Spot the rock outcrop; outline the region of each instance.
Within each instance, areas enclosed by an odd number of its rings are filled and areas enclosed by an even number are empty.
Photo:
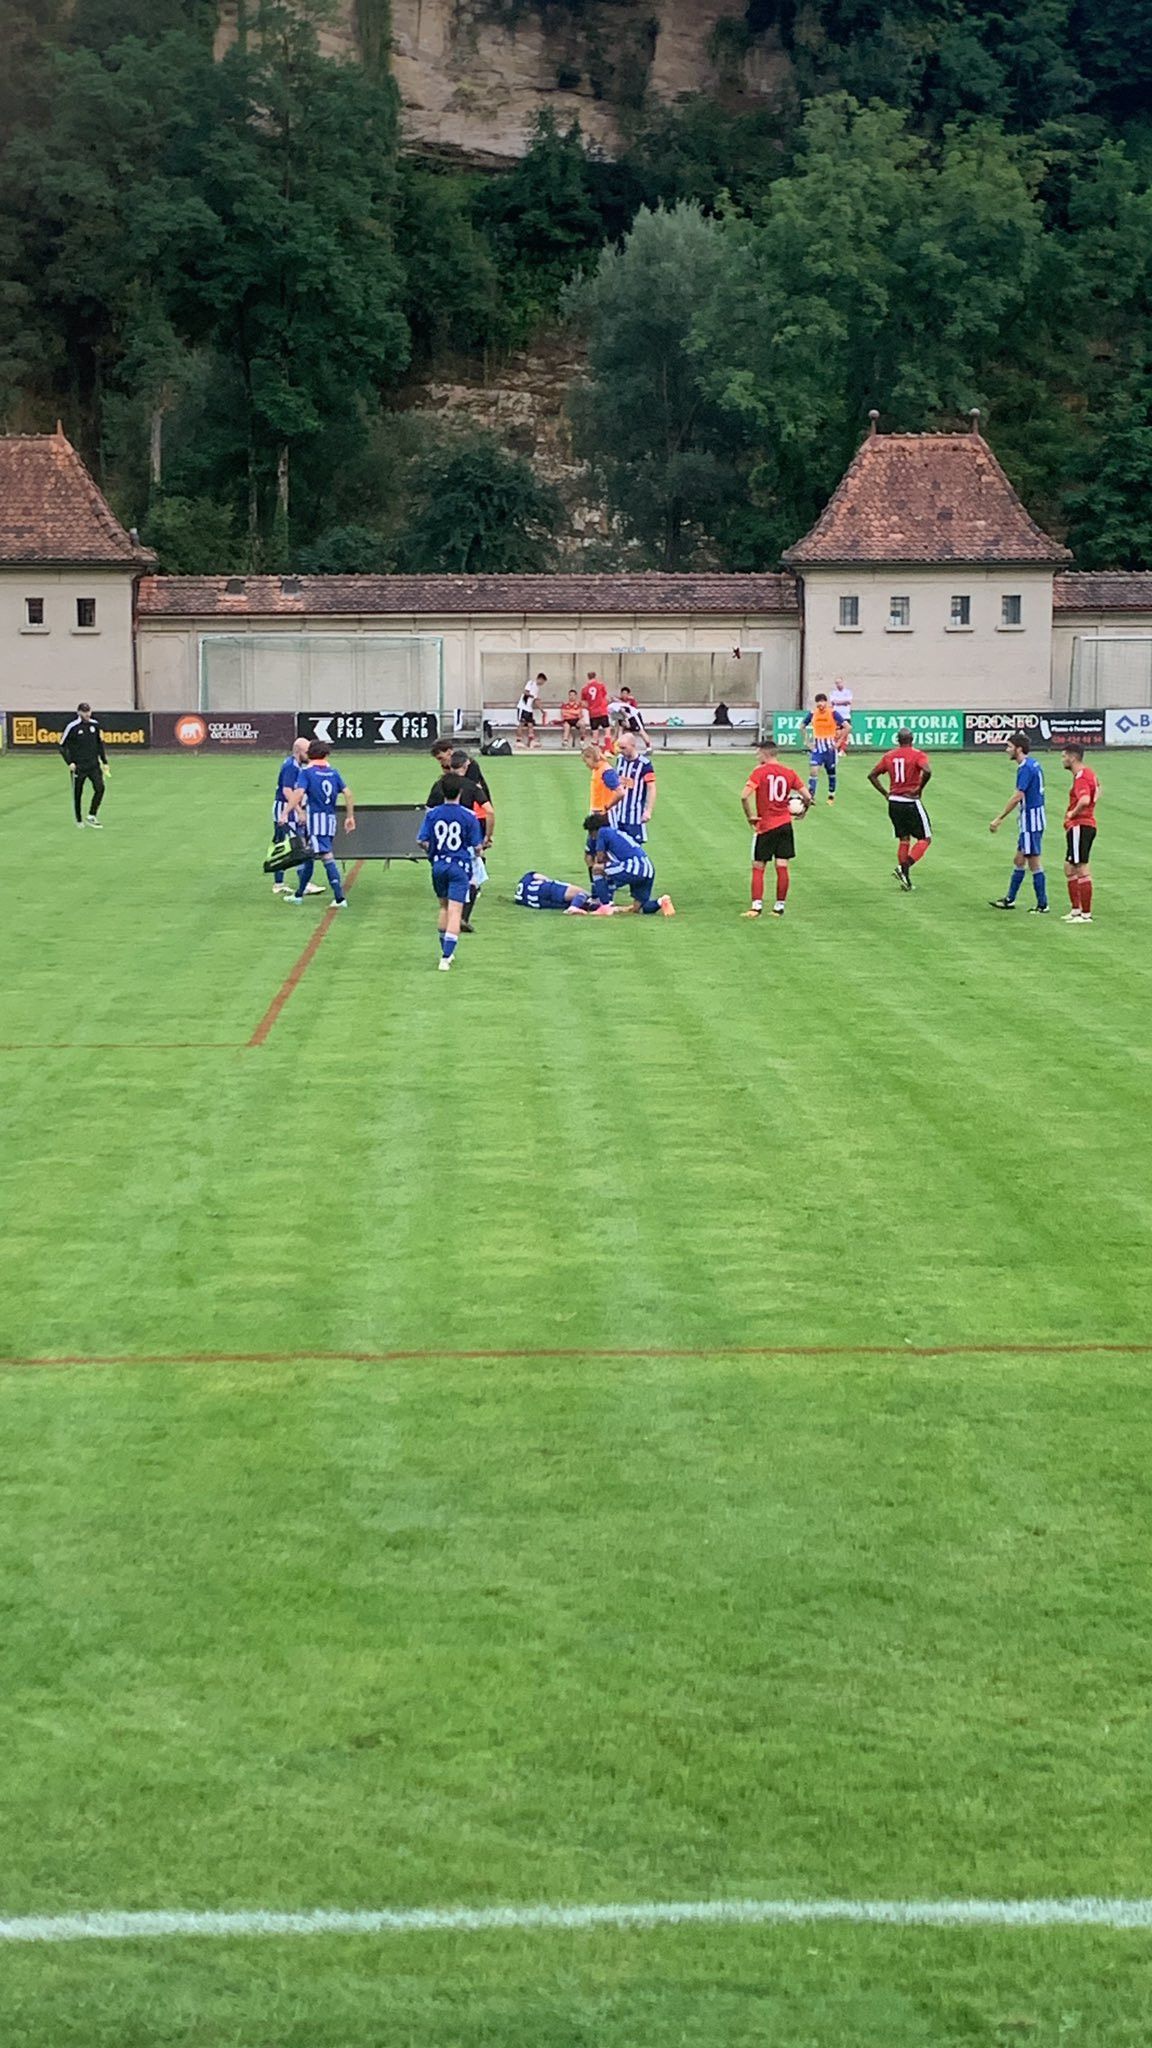
[[[391,64],[402,97],[404,133],[411,148],[495,168],[524,153],[540,113],[549,108],[563,127],[576,119],[591,143],[611,155],[620,148],[630,119],[643,104],[668,103],[699,92],[750,102],[774,97],[786,85],[789,63],[771,37],[746,35],[742,0],[585,0],[578,8],[563,0],[390,0]],[[321,45],[332,54],[355,54],[387,26],[383,0],[338,0],[334,18],[321,31]],[[255,0],[221,0],[219,43],[235,37],[238,4],[256,19]]]

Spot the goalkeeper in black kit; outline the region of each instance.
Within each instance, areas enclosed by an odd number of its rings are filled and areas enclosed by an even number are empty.
[[[105,743],[98,720],[94,717],[89,703],[80,703],[76,716],[66,727],[61,737],[60,752],[70,768],[76,826],[101,829],[98,813],[104,797],[106,779],[109,773]],[[88,783],[91,789],[87,819],[82,815],[84,787]]]

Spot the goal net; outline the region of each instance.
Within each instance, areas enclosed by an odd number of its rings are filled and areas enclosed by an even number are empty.
[[[200,642],[200,711],[350,711],[443,712],[442,640],[436,636],[288,632],[261,634],[204,634]]]

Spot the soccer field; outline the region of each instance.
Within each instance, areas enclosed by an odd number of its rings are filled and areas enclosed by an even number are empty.
[[[745,923],[750,838],[738,802],[751,756],[663,759],[651,849],[677,918],[578,920],[516,910],[511,889],[529,866],[578,882],[588,775],[573,759],[494,761],[494,877],[451,975],[440,975],[427,871],[365,864],[339,918],[320,900],[289,909],[260,876],[275,764],[176,758],[114,761],[103,834],[75,831],[59,762],[0,760],[9,835],[2,1062],[0,1637],[0,2041],[36,2048],[997,2048],[1146,2048],[1152,2004],[1152,1929],[1052,1925],[1033,1907],[1005,1926],[902,1924],[904,1901],[1149,1899],[1152,1186],[1147,1138],[1152,1075],[1152,762],[1105,757],[1094,927],[1064,926],[1060,757],[1048,757],[1050,917],[996,915],[1014,840],[986,829],[1013,786],[1007,760],[937,756],[929,798],[937,839],[909,897],[897,890],[886,810],[850,759],[839,804],[802,822],[787,919]],[[884,1902],[888,1924],[832,1919],[438,1925],[450,1910],[752,1902]],[[255,1915],[209,1940],[178,1921],[98,1939],[28,1940],[27,1917],[139,1912]],[[257,1933],[260,1915],[321,1909],[429,1914],[380,1932]],[[427,759],[339,760],[361,801],[422,799]]]

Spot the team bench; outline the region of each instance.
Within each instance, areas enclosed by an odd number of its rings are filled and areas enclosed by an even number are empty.
[[[661,749],[708,750],[715,748],[747,748],[755,739],[760,723],[759,713],[754,706],[729,706],[730,725],[716,725],[714,706],[664,707],[651,713],[642,711],[646,730],[653,745]],[[484,727],[501,736],[513,736],[519,727],[515,707],[504,705],[486,705],[481,714]],[[535,733],[536,740],[552,749],[560,748],[563,726],[556,707],[547,706],[545,723],[538,718]]]

